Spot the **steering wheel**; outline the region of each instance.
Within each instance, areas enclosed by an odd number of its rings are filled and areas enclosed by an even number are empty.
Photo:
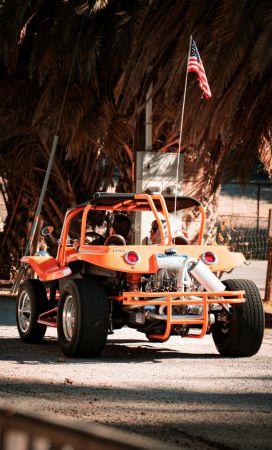
[[[108,246],[115,245],[126,245],[126,243],[125,238],[121,235],[116,234],[109,236],[106,240],[104,244],[104,245]]]

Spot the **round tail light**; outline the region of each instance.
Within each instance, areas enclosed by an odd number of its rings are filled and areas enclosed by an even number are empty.
[[[125,261],[129,264],[134,265],[132,264],[137,264],[140,260],[140,259],[139,255],[135,252],[133,251],[127,252],[124,256]]]
[[[213,264],[217,262],[217,258],[215,254],[209,251],[207,251],[201,255],[201,259],[205,264],[209,265]]]

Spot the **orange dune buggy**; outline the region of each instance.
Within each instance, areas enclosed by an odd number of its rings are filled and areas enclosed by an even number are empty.
[[[96,193],[90,201],[67,210],[58,246],[57,256],[27,256],[22,259],[23,263],[30,265],[36,276],[23,282],[18,292],[16,312],[19,335],[24,342],[37,343],[41,342],[48,326],[57,327],[59,343],[64,354],[70,357],[97,357],[103,350],[109,333],[124,326],[132,327],[145,334],[148,340],[155,342],[164,342],[172,335],[199,339],[210,332],[220,354],[224,356],[251,356],[257,353],[261,345],[264,331],[264,316],[262,304],[258,290],[251,280],[233,280],[221,281],[218,275],[225,271],[229,271],[244,261],[243,254],[228,251],[227,247],[203,244],[205,217],[204,207],[195,199],[190,197],[165,197],[161,195]],[[156,219],[159,228],[161,245],[126,245],[118,236],[111,242],[107,239],[104,245],[93,245],[86,241],[86,230],[89,214],[94,211],[106,211],[131,213],[140,211],[152,217],[150,221]],[[184,240],[173,239],[170,213],[188,208],[197,208],[201,216],[197,243],[191,245]],[[75,220],[80,226],[80,241],[78,249],[70,243],[69,234]]]

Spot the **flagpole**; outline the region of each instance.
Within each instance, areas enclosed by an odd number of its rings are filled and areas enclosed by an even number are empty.
[[[178,147],[177,168],[176,175],[176,184],[175,193],[174,212],[174,216],[176,220],[177,199],[178,183],[178,179],[180,160],[181,145],[183,126],[184,114],[185,106],[186,94],[187,90],[188,70],[189,60],[191,51],[192,41],[192,34],[190,37],[188,53],[187,60],[185,81],[183,98],[182,107],[181,117],[180,126],[179,142]]]

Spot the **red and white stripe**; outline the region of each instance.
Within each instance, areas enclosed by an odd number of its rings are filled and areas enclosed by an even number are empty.
[[[202,90],[204,93],[204,97],[207,99],[211,98],[211,91],[209,86],[201,58],[199,62],[196,56],[190,56],[188,64],[188,72],[196,72],[198,75],[199,86]]]

